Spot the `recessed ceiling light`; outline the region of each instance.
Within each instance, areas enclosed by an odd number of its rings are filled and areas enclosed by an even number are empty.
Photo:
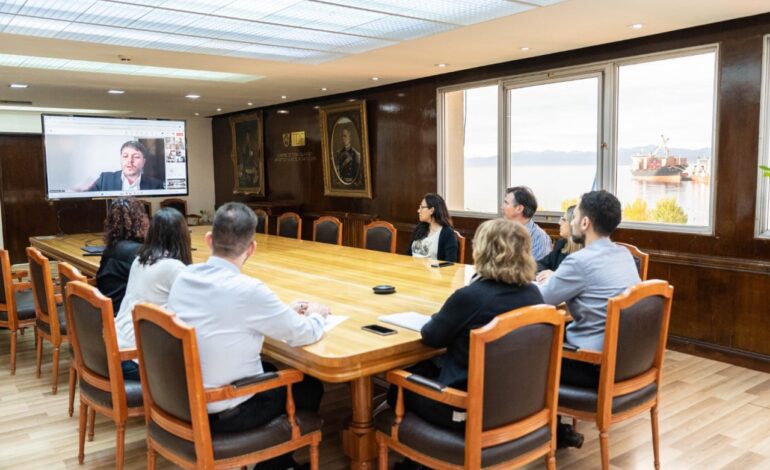
[[[196,94],[187,94],[185,97],[189,99],[195,100],[200,98],[200,95]]]
[[[200,114],[201,113],[197,112],[195,114],[194,112],[195,116],[199,116]]]
[[[641,23],[635,23],[637,24],[632,24],[630,27],[633,29],[642,29],[644,25]]]
[[[253,106],[253,102],[248,102],[247,105],[249,106]]]
[[[121,95],[125,93],[125,91],[123,90],[112,89],[107,91],[110,94],[117,95]]]
[[[320,90],[322,91],[326,91],[329,90],[325,87],[321,87]]]
[[[287,96],[285,95],[281,95],[281,99],[287,99]]]
[[[525,52],[530,50],[530,48],[525,46],[523,47],[521,47],[520,50]]]
[[[320,109],[320,106],[316,105],[317,106],[313,106],[313,109],[317,109],[316,110]]]
[[[448,67],[447,66],[450,64],[444,63],[439,63],[434,65],[437,67],[442,68]]]
[[[374,81],[378,81],[379,79],[379,77],[374,76],[370,78],[372,79],[370,80]]]
[[[289,114],[289,111],[284,109],[280,109],[276,111],[278,112],[276,113],[281,114]]]
[[[353,102],[357,101],[353,98],[346,100],[349,102]]]
[[[217,112],[221,112],[222,110],[222,108],[216,108],[216,109]]]
[[[13,83],[8,86],[11,88],[24,89],[28,88],[28,85],[26,84],[17,83]]]

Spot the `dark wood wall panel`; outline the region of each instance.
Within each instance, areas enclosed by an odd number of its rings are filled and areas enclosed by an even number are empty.
[[[651,276],[670,280],[676,289],[671,330],[675,346],[724,358],[762,369],[770,365],[770,318],[760,296],[770,291],[770,241],[754,239],[754,228],[763,36],[770,33],[770,13],[733,21],[514,62],[504,63],[377,88],[284,105],[289,114],[277,114],[278,107],[264,108],[265,146],[268,189],[267,200],[296,200],[305,212],[336,211],[374,214],[399,226],[399,250],[405,250],[416,215],[415,210],[423,194],[437,189],[436,164],[437,133],[436,91],[438,87],[708,44],[719,44],[717,125],[716,214],[715,235],[698,235],[632,230],[619,230],[613,238],[634,244],[652,253]],[[324,197],[320,153],[318,112],[313,106],[340,103],[348,99],[366,99],[373,176],[374,200]],[[213,119],[217,205],[233,199],[227,115]],[[315,159],[301,162],[278,162],[275,157],[283,152],[281,134],[294,131],[305,131],[308,143],[305,149]],[[480,219],[456,218],[455,225],[470,239]]]
[[[3,238],[5,249],[10,251],[12,264],[26,262],[25,248],[29,245],[29,236],[48,235],[55,235],[61,228],[64,233],[72,233],[102,231],[105,214],[105,202],[86,200],[49,202],[45,200],[45,182],[42,139],[40,135],[0,134],[0,196],[2,207]],[[57,213],[60,214],[61,227],[57,223]]]

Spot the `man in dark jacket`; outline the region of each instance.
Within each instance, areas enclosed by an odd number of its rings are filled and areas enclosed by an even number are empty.
[[[99,177],[86,191],[110,191],[143,190],[164,189],[163,181],[142,174],[144,166],[146,162],[146,156],[149,152],[145,145],[137,141],[128,141],[123,144],[121,148],[121,170],[114,172],[102,172]]]

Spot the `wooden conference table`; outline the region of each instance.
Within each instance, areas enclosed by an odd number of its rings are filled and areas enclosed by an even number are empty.
[[[437,350],[421,345],[419,333],[378,322],[378,315],[409,311],[429,314],[436,312],[451,293],[465,285],[473,272],[473,266],[457,265],[440,268],[430,268],[430,261],[406,256],[259,234],[255,234],[257,248],[255,254],[244,264],[243,273],[263,280],[285,303],[298,299],[321,302],[329,306],[334,314],[349,317],[325,335],[322,340],[309,346],[294,348],[282,342],[265,339],[263,354],[296,368],[307,374],[328,382],[350,382],[352,395],[352,418],[348,428],[343,432],[343,447],[354,469],[373,469],[376,449],[372,419],[372,375],[414,363],[437,354]],[[80,248],[87,243],[100,244],[100,234],[80,234],[52,237],[31,237],[30,243],[48,257],[69,262],[86,274],[93,276],[99,267],[100,256],[85,256]],[[210,254],[203,237],[209,227],[192,227],[193,262],[204,262]],[[381,336],[362,330],[363,325],[379,323],[397,330],[397,335]],[[396,286],[396,294],[375,296],[372,287],[381,283]]]

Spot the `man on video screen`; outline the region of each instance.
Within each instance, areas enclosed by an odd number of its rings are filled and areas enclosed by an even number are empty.
[[[138,141],[127,141],[121,147],[121,170],[113,172],[102,172],[98,179],[86,190],[89,191],[112,191],[151,190],[164,188],[163,181],[142,174],[146,161],[146,156],[150,154],[146,146]]]

